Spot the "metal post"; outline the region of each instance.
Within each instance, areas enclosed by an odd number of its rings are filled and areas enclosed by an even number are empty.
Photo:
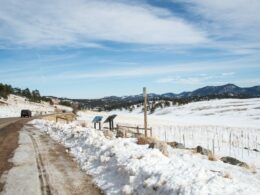
[[[144,103],[144,123],[145,137],[147,137],[147,96],[146,87],[143,88]]]
[[[111,125],[112,127],[111,121],[109,121],[109,128],[111,131]]]

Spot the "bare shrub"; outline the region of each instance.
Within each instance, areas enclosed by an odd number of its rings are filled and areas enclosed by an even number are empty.
[[[208,160],[213,161],[217,161],[217,159],[215,155],[211,153],[209,153],[208,156]]]
[[[146,137],[142,135],[141,135],[137,137],[137,144],[142,145],[150,144],[156,141],[155,140],[155,139],[150,137]]]
[[[228,179],[232,179],[232,176],[229,174],[231,173],[225,172],[223,176],[223,177]]]
[[[253,164],[249,167],[249,170],[254,174],[258,173],[257,172],[256,166]]]

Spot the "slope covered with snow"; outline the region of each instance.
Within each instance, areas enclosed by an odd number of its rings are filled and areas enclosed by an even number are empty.
[[[195,102],[179,106],[176,105],[174,106],[158,109],[152,114],[150,115],[151,121],[155,118],[162,120],[166,120],[171,121],[178,124],[185,124],[212,125],[223,125],[237,127],[260,127],[260,98],[254,98],[252,99],[227,99],[217,100],[203,101]],[[116,110],[110,113],[116,113],[122,115],[126,114],[134,116],[142,115],[142,108],[140,107],[135,109],[131,112],[124,110]]]
[[[28,101],[26,98],[14,95],[10,95],[7,100],[1,99],[0,100],[0,118],[9,117],[19,117],[22,109],[27,109],[31,110],[33,115],[46,114],[50,114],[54,112],[55,110],[55,106],[51,106],[49,103],[45,102],[37,103]],[[70,111],[71,111],[71,108],[59,105],[56,105],[56,108],[63,109]]]
[[[148,124],[153,130],[153,135],[164,141],[176,141],[182,143],[187,147],[195,147],[199,145],[211,150],[215,151],[216,156],[220,157],[225,156],[232,156],[255,166],[260,171],[260,115],[260,98],[256,98],[254,99],[229,99],[195,102],[180,106],[173,106],[156,110],[155,113],[148,116]],[[88,111],[79,113],[80,115],[79,119],[84,120],[91,124],[91,120],[97,115],[104,116],[104,120],[109,114],[116,114],[118,115],[115,120],[115,124],[143,127],[143,113],[141,112],[141,108],[136,108],[133,112],[117,110],[109,113],[104,112],[98,113]],[[103,124],[104,126],[108,124]]]
[[[81,167],[89,174],[93,176],[98,186],[108,194],[204,194],[260,194],[259,175],[251,173],[250,170],[226,164],[219,161],[209,161],[199,154],[194,154],[190,151],[174,150],[169,148],[169,157],[164,156],[159,150],[148,148],[148,145],[137,145],[135,139],[131,138],[108,139],[104,137],[103,132],[90,128],[85,128],[72,124],[62,124],[50,122],[42,120],[34,120],[32,123],[38,128],[46,132],[55,140],[65,145],[76,158]]]

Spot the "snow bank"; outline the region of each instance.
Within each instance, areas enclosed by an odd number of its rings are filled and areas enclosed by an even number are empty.
[[[83,170],[92,175],[98,186],[108,194],[259,194],[260,190],[259,179],[251,173],[238,167],[230,166],[218,161],[212,162],[190,154],[171,152],[170,157],[164,156],[159,150],[153,149],[149,149],[147,145],[137,145],[134,139],[106,139],[101,131],[89,128],[83,128],[74,124],[62,124],[41,120],[34,120],[32,123],[38,128],[46,132],[55,140],[65,145],[76,158]],[[232,171],[231,177],[227,177],[224,169]],[[216,171],[209,170],[213,167],[223,167]]]

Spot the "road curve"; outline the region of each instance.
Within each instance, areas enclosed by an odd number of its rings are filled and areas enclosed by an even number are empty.
[[[0,131],[1,129],[2,128],[12,123],[14,123],[21,119],[22,118],[16,117],[12,117],[8,118],[0,118]]]

